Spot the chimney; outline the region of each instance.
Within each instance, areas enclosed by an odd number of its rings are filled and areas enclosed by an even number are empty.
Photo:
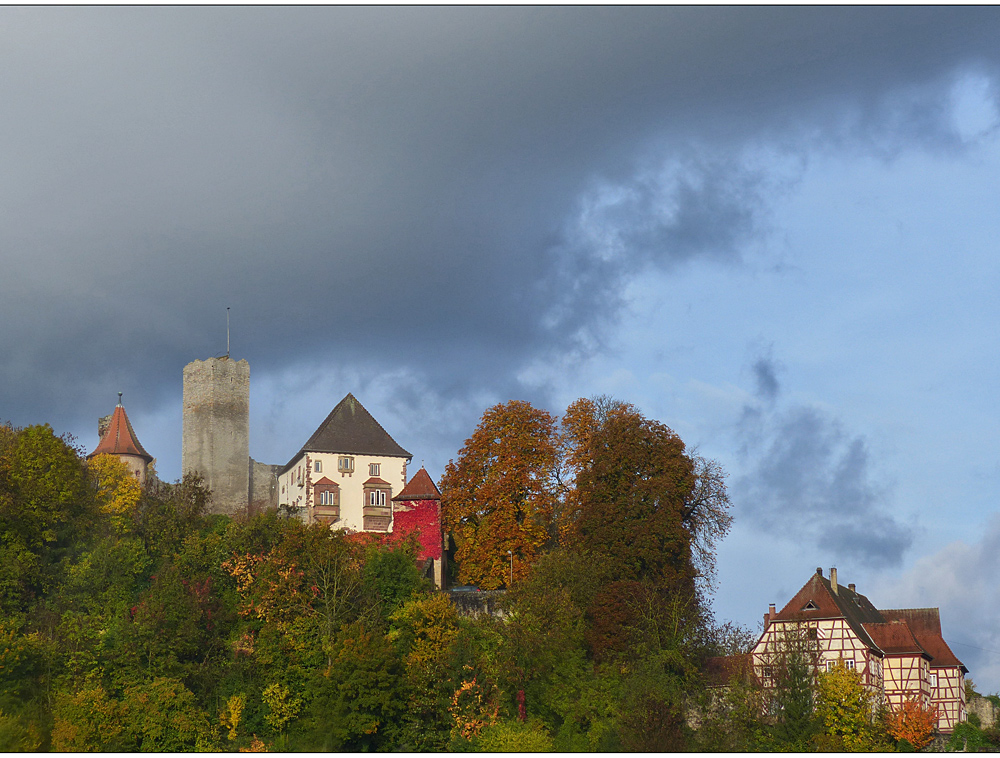
[[[776,614],[776,607],[774,603],[770,603],[772,604],[769,604],[769,612],[768,614],[770,618],[772,618],[777,615]]]
[[[849,583],[848,587],[851,592],[854,593],[856,592],[855,584],[853,583]]]
[[[830,580],[831,588],[834,594],[839,594],[838,589],[837,575],[837,571],[836,567],[831,567],[830,572]]]
[[[823,574],[823,572],[822,567],[817,567],[816,572],[816,573],[818,576],[822,576]]]

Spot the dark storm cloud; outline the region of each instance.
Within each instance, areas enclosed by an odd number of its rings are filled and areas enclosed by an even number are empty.
[[[994,72],[1000,15],[992,9],[508,8],[176,8],[0,8],[0,134],[0,247],[5,275],[0,280],[0,413],[21,422],[95,416],[122,382],[154,403],[177,390],[180,367],[190,359],[224,352],[224,308],[233,306],[235,355],[249,358],[256,373],[325,361],[362,366],[373,375],[404,365],[445,398],[482,386],[514,388],[518,370],[541,355],[589,349],[616,315],[624,283],[648,266],[668,269],[698,259],[738,263],[742,244],[762,230],[768,184],[739,157],[748,142],[877,136],[892,115],[914,124],[913,138],[938,139],[943,133],[931,106],[957,66],[976,65]],[[810,422],[804,417],[787,420],[792,433]],[[909,93],[905,108],[894,106],[897,92]]]
[[[871,567],[898,566],[913,540],[913,530],[887,514],[890,506],[888,489],[875,476],[865,438],[847,433],[837,421],[815,408],[800,406],[770,411],[758,406],[747,406],[740,426],[746,474],[734,484],[740,515],[762,531],[800,541],[807,541],[837,556]]]

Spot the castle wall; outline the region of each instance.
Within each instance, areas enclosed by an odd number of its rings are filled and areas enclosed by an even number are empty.
[[[283,466],[266,464],[250,459],[250,485],[249,500],[251,513],[259,513],[265,510],[273,510],[277,508],[278,502],[278,481],[277,476]]]
[[[183,385],[182,473],[199,473],[212,492],[211,512],[231,515],[246,511],[249,499],[251,468],[249,453],[249,365],[246,360],[234,361],[227,357],[192,361],[183,370]]]

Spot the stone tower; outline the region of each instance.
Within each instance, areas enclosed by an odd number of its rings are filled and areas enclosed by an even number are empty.
[[[249,436],[249,365],[246,360],[234,361],[227,356],[193,361],[184,367],[183,378],[182,473],[199,473],[212,492],[211,512],[231,515],[247,511],[250,481]]]

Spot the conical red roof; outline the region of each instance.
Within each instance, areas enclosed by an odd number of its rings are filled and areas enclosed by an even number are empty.
[[[439,500],[441,495],[425,468],[421,467],[419,471],[414,475],[404,488],[393,500],[398,501],[427,500]]]
[[[115,408],[108,428],[97,447],[87,458],[100,454],[121,455],[130,455],[143,458],[148,464],[154,459],[143,449],[136,436],[123,406],[119,403]]]

